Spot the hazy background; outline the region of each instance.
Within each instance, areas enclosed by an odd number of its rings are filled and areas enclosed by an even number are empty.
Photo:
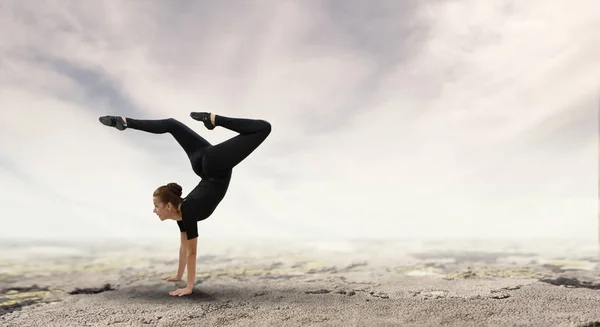
[[[189,117],[189,111],[209,111],[224,115],[267,119],[274,129],[267,141],[235,170],[229,193],[213,216],[199,225],[200,238],[305,238],[328,239],[359,238],[501,238],[562,237],[596,240],[598,219],[598,119],[600,31],[600,3],[580,0],[570,1],[323,1],[33,1],[3,0],[0,7],[0,239],[117,237],[132,240],[154,238],[179,239],[175,221],[161,222],[152,212],[152,192],[160,185],[176,180],[188,192],[198,183],[186,156],[170,135],[153,135],[131,130],[121,132],[98,123],[99,115],[120,115],[148,119],[173,117],[187,124],[214,144],[235,135],[224,129],[209,131]]]

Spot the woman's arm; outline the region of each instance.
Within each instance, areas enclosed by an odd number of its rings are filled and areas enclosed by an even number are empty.
[[[197,237],[186,241],[186,247],[185,262],[187,266],[187,280],[186,287],[178,289],[174,291],[169,292],[170,295],[175,296],[181,296],[191,294],[195,283],[196,271],[196,259],[197,241]]]
[[[186,245],[187,240],[186,233],[182,232],[180,236],[181,236],[181,241],[179,253],[179,264],[177,274],[178,279],[181,279],[184,273],[186,268],[186,264],[187,244]]]
[[[186,261],[188,270],[187,277],[187,288],[191,290],[195,283],[196,271],[197,247],[197,243],[198,237],[187,241],[187,246]]]
[[[175,276],[170,276],[162,278],[163,280],[168,281],[177,281],[181,280],[186,268],[187,260],[187,237],[185,232],[180,232],[180,240],[179,259],[177,272]]]

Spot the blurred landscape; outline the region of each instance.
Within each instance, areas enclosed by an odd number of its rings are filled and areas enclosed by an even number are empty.
[[[600,2],[582,1],[343,1],[60,1],[0,1],[0,193],[3,225],[0,231],[0,327],[368,326],[531,327],[600,326],[600,279],[598,239],[598,92],[600,28]],[[152,194],[158,186],[177,181],[187,196],[199,183],[188,155],[171,135],[107,128],[98,121],[99,116],[114,115],[140,119],[177,119],[214,146],[238,134],[221,126],[210,131],[189,116],[191,111],[206,111],[223,116],[265,119],[274,127],[266,141],[236,167],[227,194],[212,215],[198,226],[197,272],[192,295],[172,298],[168,292],[184,286],[186,281],[166,282],[161,278],[174,275],[178,265],[179,231],[174,221],[164,222],[155,215]]]
[[[2,240],[0,251],[0,324],[8,326],[38,326],[42,320],[50,326],[78,326],[89,323],[98,326],[194,326],[198,324],[242,326],[287,326],[320,325],[393,326],[400,322],[405,326],[447,325],[452,326],[582,326],[600,320],[599,299],[600,279],[596,244],[590,241],[557,239],[521,240],[390,240],[306,241],[256,240],[200,240],[194,294],[181,298],[171,298],[167,292],[185,285],[185,278],[179,282],[163,282],[161,278],[175,273],[178,261],[178,243],[170,242],[107,240],[74,242]]]

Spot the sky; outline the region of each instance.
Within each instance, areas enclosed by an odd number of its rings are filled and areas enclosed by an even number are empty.
[[[269,138],[235,170],[228,194],[212,216],[199,224],[199,238],[362,239],[563,238],[597,239],[598,231],[598,116],[600,81],[600,3],[579,0],[485,1],[466,0],[404,1],[210,1],[38,1],[3,0],[0,6],[0,181],[1,239],[180,239],[175,221],[160,221],[153,212],[152,192],[169,181],[181,184],[185,196],[199,182],[186,156],[169,134],[155,135],[133,130],[120,131],[100,125],[98,116],[117,115],[142,119],[178,118],[214,145],[236,135],[220,127],[211,131],[189,117],[190,111],[208,111],[225,116],[264,119],[273,125]]]

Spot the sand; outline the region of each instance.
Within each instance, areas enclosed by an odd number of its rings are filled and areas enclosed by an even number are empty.
[[[600,289],[596,250],[593,245],[540,242],[524,245],[513,242],[421,242],[411,241],[363,242],[248,242],[234,245],[203,240],[198,254],[197,279],[193,294],[181,297],[172,297],[167,292],[184,286],[186,282],[165,282],[160,278],[173,274],[177,266],[177,247],[174,243],[128,244],[111,241],[72,244],[40,243],[3,243],[0,252],[0,326],[7,326],[305,326],[600,326]]]

